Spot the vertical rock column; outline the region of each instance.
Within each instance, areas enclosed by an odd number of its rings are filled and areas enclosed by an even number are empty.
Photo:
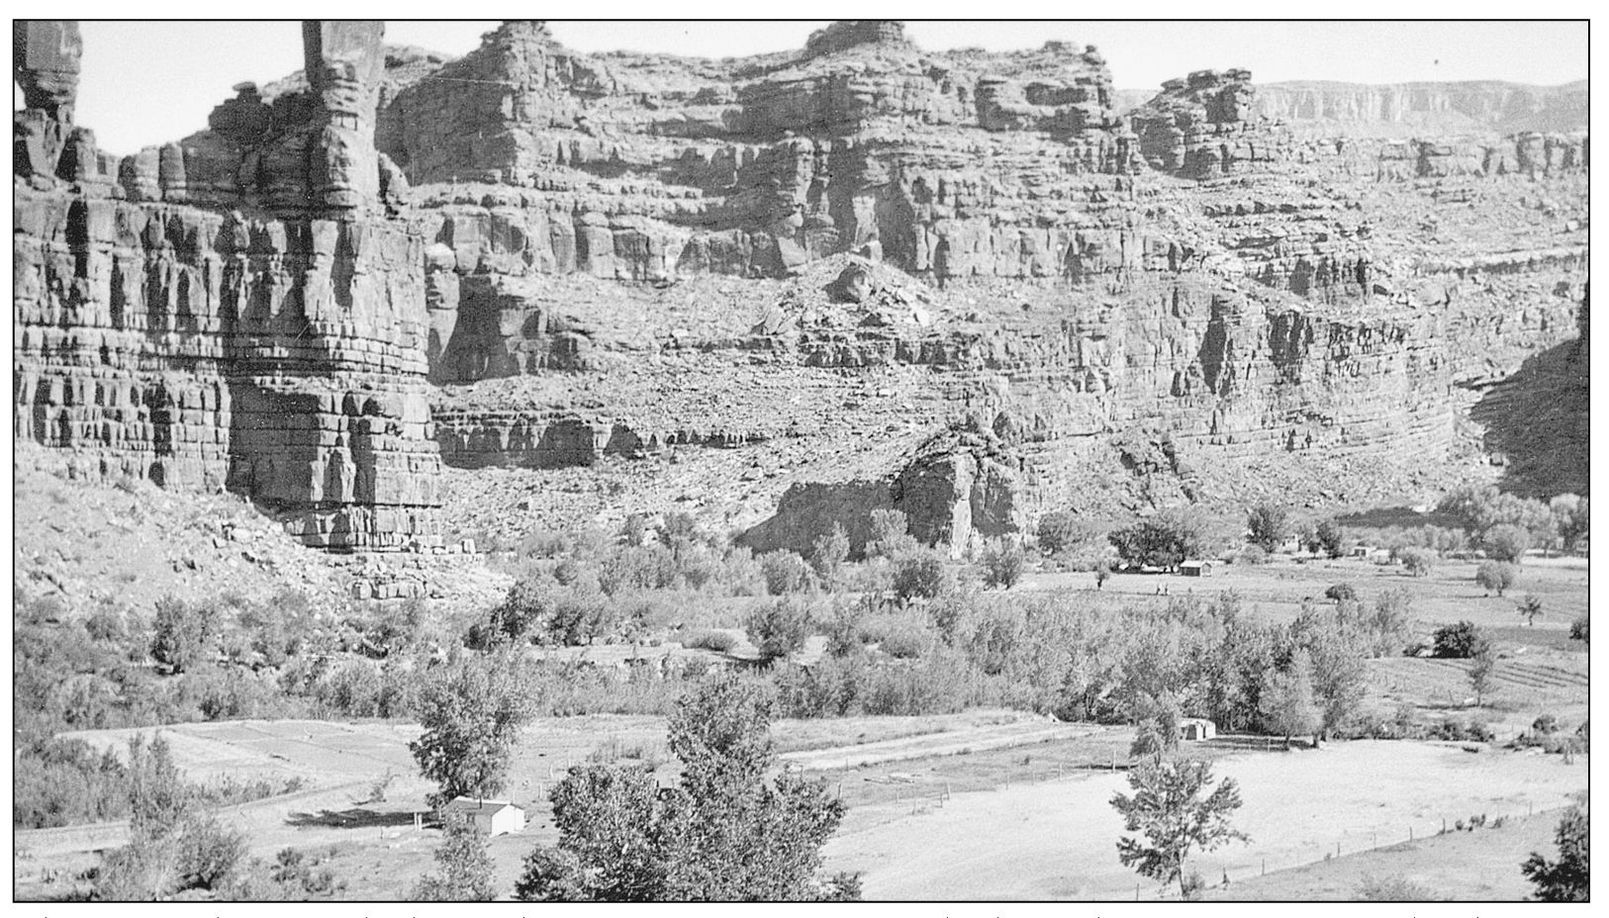
[[[237,375],[231,379],[235,407],[230,486],[282,514],[288,529],[310,545],[337,550],[387,549],[439,543],[439,454],[433,438],[426,380],[427,317],[423,240],[399,221],[387,219],[380,198],[380,162],[372,141],[375,98],[382,61],[383,25],[376,21],[310,21],[303,24],[311,113],[298,142],[282,142],[278,154],[304,146],[306,170],[300,176],[276,174],[275,209],[287,214],[287,233],[262,236],[258,262],[296,265],[300,271],[285,299],[263,311],[244,297],[239,321]]]
[[[14,175],[18,177],[58,178],[75,181],[97,178],[100,169],[92,133],[73,124],[83,44],[76,21],[48,20],[15,20],[13,24],[14,80],[23,93],[25,108],[14,113]]]

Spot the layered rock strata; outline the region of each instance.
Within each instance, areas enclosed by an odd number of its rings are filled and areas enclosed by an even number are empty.
[[[1418,498],[1450,480],[1470,453],[1463,416],[1483,386],[1509,378],[1530,354],[1570,338],[1586,278],[1586,136],[1555,118],[1531,133],[1426,135],[1311,130],[1261,101],[1246,70],[1194,72],[1120,116],[1103,57],[1093,47],[1054,43],[1022,53],[924,52],[893,22],[835,23],[796,52],[725,61],[569,51],[536,22],[507,22],[457,61],[408,52],[387,65],[372,26],[310,26],[306,76],[265,91],[243,84],[197,136],[107,164],[67,192],[46,183],[28,193],[69,203],[59,215],[44,207],[17,244],[34,280],[19,286],[19,380],[18,430],[49,442],[65,416],[72,441],[150,476],[161,440],[163,480],[216,480],[289,509],[347,514],[339,544],[388,544],[429,535],[437,446],[454,487],[536,480],[535,506],[497,524],[528,527],[546,505],[573,508],[572,526],[632,509],[696,509],[758,549],[804,548],[838,521],[859,545],[870,508],[904,509],[917,536],[963,552],[974,540],[1018,533],[1049,508],[1122,519],[1179,501],[1238,502],[1270,495],[1314,505]],[[68,382],[99,378],[143,380],[118,410],[154,432],[108,433],[91,390]],[[49,369],[98,363],[101,311],[110,329],[160,327],[162,334],[111,339],[106,354],[138,369]],[[114,232],[90,228],[94,200],[112,209]],[[585,481],[609,483],[590,505]]]
[[[429,417],[423,241],[400,222],[384,218],[385,181],[372,141],[372,76],[379,50],[380,23],[305,23],[310,89],[270,109],[251,100],[251,87],[213,114],[213,130],[158,156],[132,156],[113,172],[53,184],[37,173],[15,183],[15,435],[73,452],[80,472],[97,477],[138,476],[178,489],[229,489],[250,497],[310,545],[340,550],[395,548],[438,540],[438,454]]]

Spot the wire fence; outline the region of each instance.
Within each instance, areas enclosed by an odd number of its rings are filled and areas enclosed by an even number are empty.
[[[1273,872],[1298,869],[1328,862],[1337,858],[1400,846],[1459,832],[1478,832],[1501,828],[1509,822],[1558,809],[1546,807],[1539,811],[1532,800],[1521,810],[1497,814],[1486,812],[1451,814],[1427,817],[1407,822],[1388,823],[1376,828],[1344,832],[1336,838],[1308,843],[1296,851],[1272,857],[1258,854],[1236,858],[1234,849],[1223,849],[1194,857],[1194,863],[1187,862],[1186,872],[1198,872],[1204,884],[1203,890],[1231,891],[1235,883],[1259,878]],[[1149,899],[1176,900],[1183,898],[1176,889],[1159,889],[1153,884],[1142,882],[1135,886],[1136,901],[1141,899],[1146,887],[1150,887]]]

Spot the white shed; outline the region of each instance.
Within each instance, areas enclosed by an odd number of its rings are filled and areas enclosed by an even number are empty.
[[[444,814],[454,814],[470,817],[479,831],[489,837],[507,834],[517,834],[522,832],[526,824],[526,815],[522,808],[508,801],[494,800],[460,796],[449,802],[444,808]]]
[[[1187,718],[1180,721],[1179,728],[1181,741],[1199,741],[1212,739],[1216,732],[1214,722],[1201,718]]]

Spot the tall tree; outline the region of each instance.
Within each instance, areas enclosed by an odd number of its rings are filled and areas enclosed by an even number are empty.
[[[1213,777],[1208,762],[1189,760],[1156,760],[1130,770],[1128,779],[1133,795],[1117,793],[1110,803],[1124,818],[1126,831],[1140,833],[1140,837],[1123,837],[1117,844],[1120,862],[1163,885],[1178,882],[1181,894],[1186,893],[1185,861],[1191,850],[1209,851],[1235,840],[1249,841],[1249,837],[1229,824],[1232,813],[1242,805],[1237,784],[1227,777],[1208,793]]]
[[[458,796],[493,797],[503,789],[513,745],[531,714],[531,698],[517,650],[505,647],[488,655],[469,655],[430,674],[419,698],[420,719],[425,731],[409,746],[424,776],[440,785],[430,801],[438,807]]]
[[[1358,708],[1366,694],[1367,676],[1363,647],[1367,642],[1364,637],[1343,626],[1337,611],[1310,607],[1303,610],[1291,627],[1291,637],[1295,647],[1306,650],[1312,659],[1314,695],[1321,713],[1320,739],[1327,739],[1331,732],[1344,724]]]
[[[551,793],[561,837],[557,848],[537,848],[528,859],[516,893],[525,900],[802,900],[841,897],[854,887],[842,878],[819,880],[820,849],[842,820],[843,804],[826,796],[825,785],[788,770],[768,779],[776,764],[769,733],[772,700],[765,686],[728,674],[708,680],[679,702],[669,727],[669,747],[684,765],[679,787],[656,789],[654,778],[643,770],[614,766],[575,768]]]
[[[1249,542],[1271,553],[1289,536],[1289,512],[1286,507],[1272,502],[1263,502],[1253,506],[1248,512]]]
[[[1497,662],[1495,654],[1489,643],[1481,646],[1472,659],[1468,675],[1472,690],[1476,692],[1476,703],[1479,707],[1484,701],[1484,696],[1492,688]]]
[[[1260,698],[1260,711],[1265,726],[1276,733],[1283,734],[1287,748],[1293,736],[1316,734],[1322,723],[1321,713],[1314,699],[1312,661],[1306,650],[1298,649],[1285,669],[1269,671]]]

